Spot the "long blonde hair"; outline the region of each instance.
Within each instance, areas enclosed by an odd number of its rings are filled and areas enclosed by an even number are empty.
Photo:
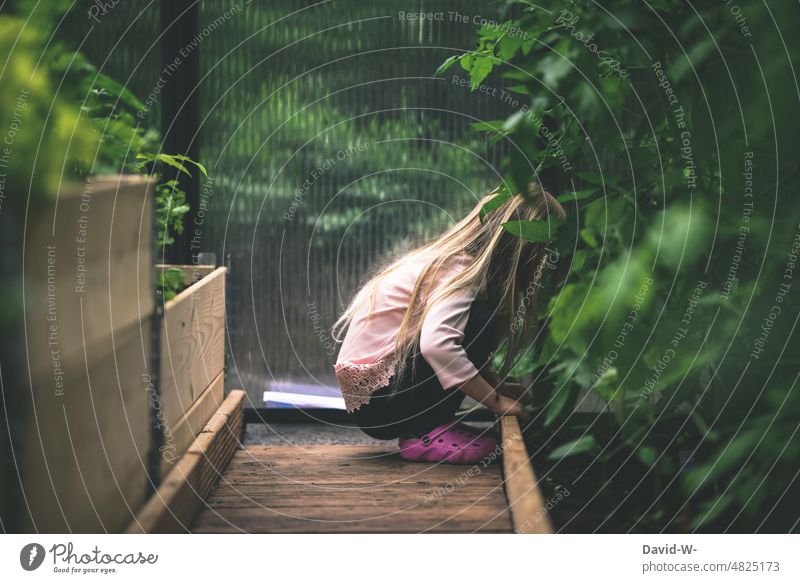
[[[401,375],[408,356],[418,349],[422,322],[433,305],[459,290],[471,288],[481,297],[488,299],[496,306],[496,321],[506,319],[505,326],[495,328],[494,347],[505,346],[506,354],[500,374],[503,379],[513,367],[520,356],[531,346],[537,332],[540,283],[544,266],[549,256],[545,243],[534,243],[517,236],[502,228],[503,223],[520,220],[565,219],[566,213],[556,199],[536,182],[529,184],[525,194],[517,193],[480,219],[481,208],[500,193],[500,185],[482,199],[467,216],[435,239],[405,254],[380,270],[365,283],[333,327],[332,336],[338,342],[342,341],[344,333],[363,304],[369,301],[369,315],[374,311],[374,298],[379,285],[407,260],[422,255],[431,255],[415,282],[409,305],[397,334],[394,356],[398,364],[397,374]],[[433,294],[439,275],[465,254],[472,259],[466,268]]]

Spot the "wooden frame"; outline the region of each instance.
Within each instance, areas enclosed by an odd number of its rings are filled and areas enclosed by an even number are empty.
[[[151,378],[152,326],[155,305],[153,274],[153,180],[137,176],[94,176],[82,184],[68,184],[31,218],[25,233],[23,336],[18,340],[29,355],[19,389],[20,429],[13,434],[25,505],[18,520],[21,532],[118,532],[125,529],[134,514],[146,501],[151,443],[152,408],[155,404],[164,433],[158,478],[169,474],[224,401],[223,386],[226,267],[183,265],[190,286],[165,304],[160,334],[160,390],[157,394]]]
[[[503,466],[504,484],[515,533],[526,534],[551,534],[553,529],[538,482],[523,440],[518,419],[512,416],[500,417],[500,424],[503,448]]]
[[[229,393],[222,405],[211,418],[176,465],[170,472],[157,491],[144,506],[127,529],[127,533],[172,533],[187,532],[195,515],[218,480],[242,440],[244,428],[243,403],[245,395],[244,391],[234,390]]]
[[[183,454],[222,402],[223,394],[222,372],[224,368],[225,316],[225,278],[227,271],[226,267],[204,266],[174,266],[184,269],[185,276],[190,282],[198,274],[203,276],[165,304],[161,332],[160,403],[165,419],[165,439],[161,467],[161,477],[165,476],[173,466],[172,462]],[[157,266],[161,269],[170,266]]]
[[[25,336],[20,339],[28,353],[23,385],[19,387],[23,426],[14,437],[21,452],[18,463],[25,499],[19,529],[28,532],[88,532],[119,531],[130,521],[131,511],[143,504],[147,483],[147,455],[150,444],[150,402],[147,389],[153,307],[153,181],[138,176],[122,175],[91,177],[85,183],[65,184],[61,191],[31,217],[25,234],[24,295]]]

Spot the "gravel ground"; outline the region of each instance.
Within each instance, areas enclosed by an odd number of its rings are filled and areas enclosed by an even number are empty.
[[[244,445],[327,445],[336,444],[359,445],[377,445],[386,444],[386,441],[372,439],[355,426],[350,424],[329,424],[314,422],[273,422],[268,424],[256,423],[248,423],[245,428]],[[486,427],[490,424],[477,422],[468,424],[477,427]]]
[[[384,444],[388,442],[372,439],[355,426],[343,424],[339,425],[311,422],[273,422],[268,424],[256,423],[246,424],[244,445],[273,445],[277,444],[296,445],[362,444],[368,445]]]

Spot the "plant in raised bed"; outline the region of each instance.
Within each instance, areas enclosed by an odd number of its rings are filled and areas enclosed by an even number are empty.
[[[796,18],[796,7],[742,8],[748,31],[723,3],[695,9],[677,0],[665,0],[651,4],[622,0],[610,11],[585,2],[508,3],[505,23],[480,27],[475,50],[448,59],[439,74],[456,65],[467,71],[476,91],[484,83],[503,87],[525,105],[506,120],[483,122],[477,128],[511,144],[504,180],[513,186],[537,177],[571,209],[571,217],[556,244],[571,269],[565,280],[558,283],[542,316],[543,340],[516,369],[530,373],[536,405],[529,450],[549,466],[542,478],[562,485],[581,476],[563,509],[575,511],[561,522],[577,530],[796,530],[800,488],[792,461],[800,446],[793,418],[796,341],[791,314],[800,311],[798,296],[788,292],[797,254],[797,198],[785,195],[800,187],[797,159],[781,153],[796,151],[800,136],[791,125],[772,121],[792,119],[794,103],[783,87],[800,52],[797,41],[785,46],[774,25]],[[573,413],[591,399],[603,405],[592,413]]]

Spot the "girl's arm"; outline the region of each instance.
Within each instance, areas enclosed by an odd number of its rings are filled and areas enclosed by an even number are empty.
[[[529,420],[530,418],[521,403],[513,399],[500,394],[485,380],[481,374],[477,374],[470,379],[459,386],[459,389],[475,400],[483,404],[498,416],[512,415],[521,417],[525,420]]]
[[[444,300],[432,306],[421,326],[419,348],[422,355],[434,371],[442,387],[447,390],[458,388],[477,401],[484,404],[497,415],[517,415],[521,417],[528,417],[522,405],[514,399],[499,394],[469,359],[463,345],[464,331],[475,296],[474,290],[462,288]],[[441,281],[446,281],[447,277],[457,273],[459,266],[455,266]]]
[[[523,405],[529,405],[533,402],[531,396],[527,388],[523,385],[514,377],[509,376],[502,380],[490,360],[485,366],[480,369],[480,373],[488,383],[492,386],[503,396],[511,398],[512,400],[517,401]]]

